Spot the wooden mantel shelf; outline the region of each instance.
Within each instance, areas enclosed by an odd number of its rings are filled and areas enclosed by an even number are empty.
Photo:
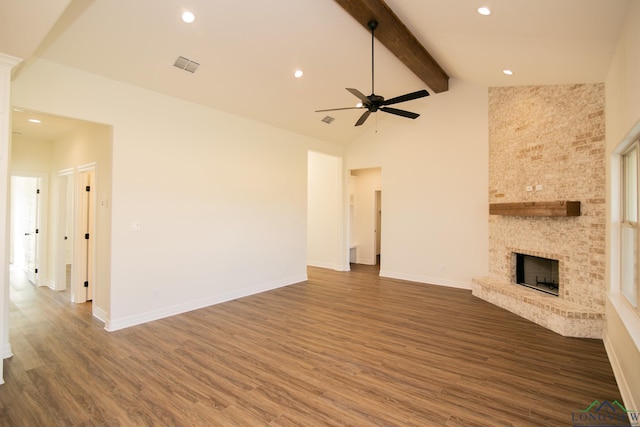
[[[518,216],[560,217],[567,217],[580,216],[580,201],[568,201],[563,200],[559,201],[545,201],[527,202],[505,203],[492,203],[489,207],[489,215]]]

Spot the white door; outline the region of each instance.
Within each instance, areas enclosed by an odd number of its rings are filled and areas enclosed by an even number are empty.
[[[81,187],[79,190],[79,198],[78,221],[80,233],[80,261],[77,267],[78,271],[79,285],[85,289],[86,301],[93,299],[94,275],[95,217],[95,201],[94,174],[94,170],[87,170],[80,173],[79,180]]]
[[[16,226],[16,239],[21,239],[20,245],[16,245],[16,257],[21,258],[20,262],[29,280],[34,284],[38,285],[38,249],[40,232],[39,227],[39,209],[40,187],[40,179],[35,177],[22,177],[14,176],[12,179],[12,190],[14,193],[12,197],[12,203],[16,204],[13,214],[17,216],[13,222]]]
[[[37,178],[28,178],[27,193],[27,229],[25,247],[26,263],[26,272],[29,279],[33,284],[38,284],[38,258],[37,260],[39,238],[38,215],[39,195],[40,191]]]

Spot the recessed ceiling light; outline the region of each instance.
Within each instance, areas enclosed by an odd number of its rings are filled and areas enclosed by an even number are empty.
[[[36,119],[32,118],[27,120],[30,122],[33,123],[41,123],[41,120]]]
[[[182,20],[186,23],[190,23],[194,22],[195,18],[195,16],[192,12],[186,11],[182,14]]]
[[[491,14],[491,10],[487,7],[481,7],[477,9],[478,13],[484,16],[487,16]]]
[[[301,78],[303,75],[303,71],[301,70],[296,70],[294,73],[294,77],[299,78]]]
[[[513,71],[509,69],[504,69],[503,72],[506,75],[513,75]]]

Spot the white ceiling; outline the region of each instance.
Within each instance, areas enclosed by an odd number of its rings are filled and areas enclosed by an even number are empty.
[[[52,141],[60,138],[70,133],[79,127],[84,121],[52,115],[21,110],[15,108],[12,114],[12,134],[14,142],[20,140]],[[33,123],[28,120],[40,120],[40,123]]]
[[[344,145],[377,121],[369,119],[362,128],[353,126],[362,111],[340,111],[329,113],[336,120],[330,125],[320,122],[326,113],[314,113],[316,109],[353,106],[358,100],[344,89],[353,86],[368,95],[371,91],[370,34],[333,0],[56,0],[5,0],[0,7],[0,28],[15,17],[21,25],[11,24],[11,38],[0,32],[0,52],[26,57],[36,54],[50,60],[328,141]],[[583,83],[604,81],[630,0],[385,0],[392,9],[452,78],[488,86]],[[375,92],[388,98],[427,87],[384,47],[376,41]],[[174,68],[173,63],[179,55],[200,63],[199,69],[193,74]],[[436,94],[429,97],[405,103],[398,107],[420,113]],[[192,24],[184,24],[179,17],[184,10],[194,11],[197,20]],[[43,37],[42,28],[55,21],[62,17],[40,44],[33,41],[33,37]],[[477,14],[476,8],[489,5],[493,12],[488,18]],[[378,121],[408,119],[377,112]],[[292,74],[299,67],[305,72],[303,78],[295,79]],[[513,69],[515,75],[508,77],[500,72],[505,68]],[[25,36],[31,40],[27,47],[19,45]]]

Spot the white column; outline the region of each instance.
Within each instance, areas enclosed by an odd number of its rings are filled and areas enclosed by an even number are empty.
[[[11,72],[14,66],[21,62],[20,59],[0,53],[0,282],[1,286],[0,297],[0,357],[4,359],[12,356],[11,347],[9,341],[9,329],[8,325],[9,313],[9,230],[10,223],[8,213],[9,209],[10,172],[9,167],[10,162],[11,114],[10,87],[11,81]],[[4,384],[3,373],[3,364],[0,362],[0,384]]]

